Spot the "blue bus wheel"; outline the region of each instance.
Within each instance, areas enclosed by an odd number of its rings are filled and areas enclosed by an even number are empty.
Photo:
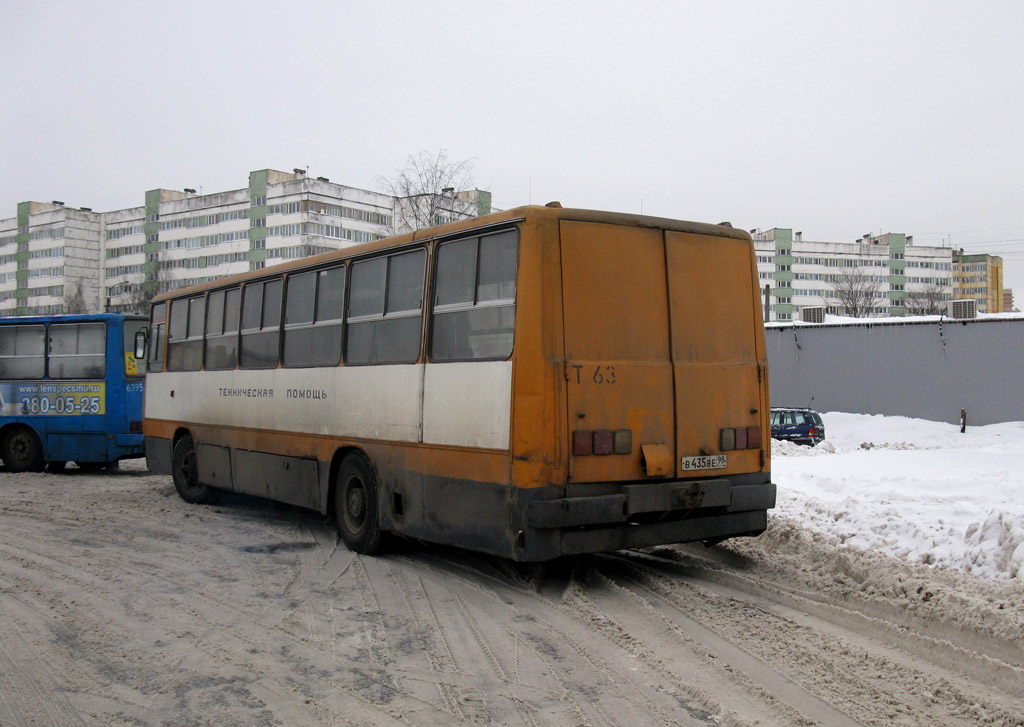
[[[343,460],[335,482],[335,516],[339,534],[350,551],[362,554],[373,554],[381,548],[382,535],[378,521],[378,491],[377,482],[372,466],[365,456],[360,453],[351,453]]]
[[[41,472],[44,465],[41,441],[33,430],[24,426],[11,428],[4,436],[0,447],[0,455],[9,471],[16,472]]]

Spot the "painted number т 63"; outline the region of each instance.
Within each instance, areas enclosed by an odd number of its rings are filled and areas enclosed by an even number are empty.
[[[615,367],[608,365],[599,365],[592,368],[589,366],[570,364],[572,371],[567,372],[567,379],[578,384],[586,383],[603,384],[616,384],[616,378]]]

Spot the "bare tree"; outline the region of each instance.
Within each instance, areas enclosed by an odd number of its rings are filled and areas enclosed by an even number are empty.
[[[115,306],[114,310],[119,312],[149,316],[153,298],[157,295],[169,279],[169,274],[165,268],[159,267],[153,279],[147,280],[144,272],[119,285],[123,290],[114,300],[110,301]]]
[[[871,317],[880,307],[881,298],[879,294],[881,290],[881,283],[872,278],[874,277],[855,269],[840,275],[832,284],[832,294],[846,311],[846,315],[853,317]],[[867,266],[867,261],[863,261],[863,265]]]
[[[473,160],[449,161],[446,150],[441,150],[435,155],[425,151],[409,157],[405,168],[397,171],[393,179],[380,178],[379,182],[384,191],[397,199],[392,227],[382,230],[382,234],[399,234],[474,216],[478,213],[477,197],[472,176]]]
[[[85,299],[81,279],[71,283],[66,283],[64,287],[63,304],[65,312],[69,314],[89,312]]]
[[[151,302],[156,292],[156,286],[146,286],[144,282],[140,281],[126,284],[125,292],[120,295],[118,299],[118,305],[124,312],[129,313],[140,314],[148,316],[150,311]]]
[[[920,290],[908,292],[905,301],[908,315],[938,315],[944,313],[949,296],[945,287],[936,283],[930,283]]]

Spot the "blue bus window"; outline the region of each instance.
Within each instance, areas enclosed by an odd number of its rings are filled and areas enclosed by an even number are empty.
[[[12,325],[0,328],[0,379],[41,378],[45,371],[45,325]]]
[[[106,364],[105,346],[106,338],[106,326],[102,323],[83,323],[55,324],[49,325],[49,377],[58,379],[81,378],[97,379],[105,376]]]

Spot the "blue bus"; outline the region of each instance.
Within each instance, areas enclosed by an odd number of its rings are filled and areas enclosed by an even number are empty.
[[[119,460],[144,456],[142,422],[145,362],[134,358],[134,335],[148,323],[144,317],[115,314],[74,314],[67,315],[0,318],[0,455],[8,471],[62,471],[70,460],[84,469],[117,468]]]

